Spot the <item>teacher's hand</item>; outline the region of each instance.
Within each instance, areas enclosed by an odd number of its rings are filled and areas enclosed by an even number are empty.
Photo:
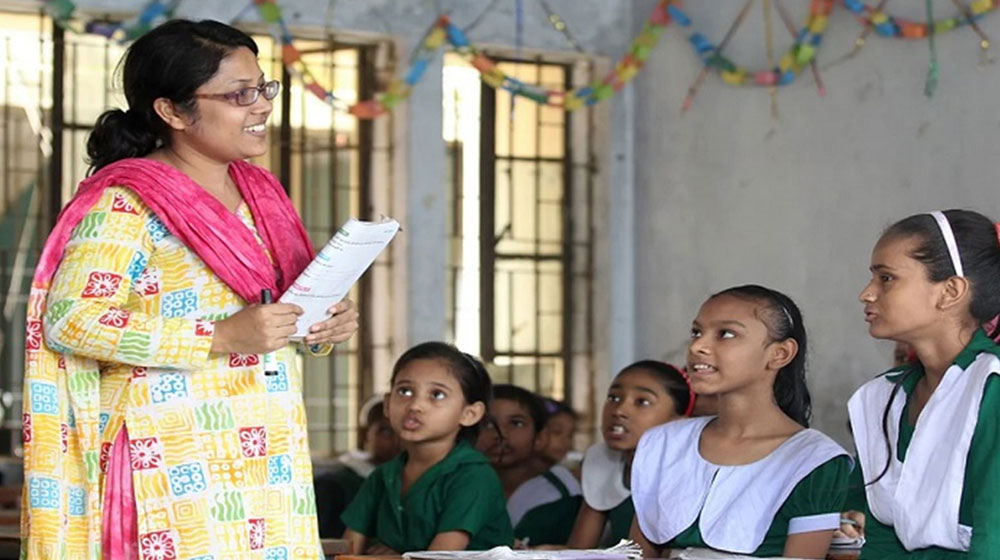
[[[247,307],[223,320],[214,322],[215,331],[210,352],[250,354],[262,354],[276,350],[288,344],[289,337],[296,332],[296,320],[304,312],[298,305],[274,302],[273,304],[255,304]]]
[[[352,300],[345,299],[329,309],[328,313],[332,315],[330,319],[311,325],[309,334],[305,337],[305,342],[310,345],[321,344],[336,344],[347,340],[359,329],[359,314]]]

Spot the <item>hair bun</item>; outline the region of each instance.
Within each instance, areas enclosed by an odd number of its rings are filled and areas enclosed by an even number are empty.
[[[101,114],[87,139],[87,154],[92,170],[96,170],[121,159],[145,156],[157,147],[157,135],[144,121],[141,115],[135,111],[124,111],[120,109],[111,109]]]

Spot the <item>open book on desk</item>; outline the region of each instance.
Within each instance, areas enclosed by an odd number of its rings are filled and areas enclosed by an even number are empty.
[[[300,339],[307,335],[311,326],[329,318],[328,309],[345,298],[351,289],[400,229],[400,224],[389,217],[376,222],[361,221],[351,217],[317,254],[313,260],[278,300],[282,303],[292,303],[300,306],[305,312],[297,320],[297,332],[291,338]]]
[[[578,549],[546,550],[533,549],[523,550],[514,550],[506,546],[500,546],[484,551],[430,551],[408,552],[402,555],[404,560],[638,560],[642,558],[641,548],[632,541],[623,539],[619,543],[612,547],[604,549],[592,549],[582,550]]]

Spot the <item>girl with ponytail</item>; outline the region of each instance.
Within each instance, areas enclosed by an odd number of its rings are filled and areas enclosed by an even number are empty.
[[[805,382],[806,334],[801,312],[791,299],[776,291],[752,284],[724,290],[705,301],[693,323],[687,357],[687,370],[695,394],[718,396],[718,415],[681,419],[647,430],[640,441],[632,464],[631,489],[637,517],[630,534],[642,545],[645,557],[669,557],[669,549],[704,548],[727,553],[804,558],[825,558],[847,494],[847,477],[852,465],[848,453],[824,434],[807,428],[810,417],[810,396]]]
[[[870,267],[872,278],[859,295],[871,336],[910,345],[917,359],[863,385],[849,401],[850,420],[858,453],[857,487],[864,486],[864,512],[866,542],[860,558],[966,559],[996,558],[1000,547],[1000,415],[1000,349],[983,328],[1000,313],[1000,243],[995,223],[975,211],[950,210],[910,216],[887,228],[873,249]]]

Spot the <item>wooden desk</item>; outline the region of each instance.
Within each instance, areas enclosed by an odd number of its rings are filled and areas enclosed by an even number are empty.
[[[350,549],[348,541],[341,539],[321,539],[321,544],[324,556],[328,559],[332,559],[346,554],[350,552]]]

